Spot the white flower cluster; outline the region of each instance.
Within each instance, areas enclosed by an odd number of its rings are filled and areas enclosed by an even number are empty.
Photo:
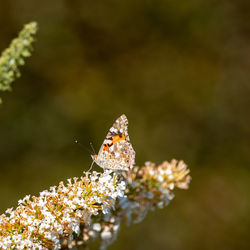
[[[187,189],[191,178],[189,174],[189,170],[183,161],[172,160],[170,163],[166,161],[158,166],[151,162],[146,162],[144,167],[135,167],[131,170],[123,172],[123,178],[127,181],[127,186],[124,197],[123,195],[117,200],[115,208],[112,213],[104,216],[99,216],[93,217],[92,221],[89,225],[85,225],[83,232],[83,239],[85,243],[90,240],[98,239],[101,244],[100,249],[104,250],[116,239],[121,223],[124,222],[129,225],[132,223],[138,223],[142,221],[149,211],[167,206],[174,196],[173,192],[174,188]]]
[[[95,172],[91,174],[86,174],[78,180],[78,178],[69,179],[66,186],[61,182],[58,187],[51,187],[49,191],[46,190],[40,193],[39,197],[34,197],[27,196],[18,202],[18,206],[15,210],[11,209],[6,210],[6,212],[0,216],[0,249],[60,249],[63,237],[73,238],[80,233],[80,223],[88,224],[92,215],[104,214],[108,215],[111,207],[114,206],[116,198],[124,196],[125,186],[125,181],[119,181],[116,174],[111,175],[111,171],[106,171],[102,174]]]
[[[85,173],[84,177],[69,179],[66,186],[61,182],[58,187],[51,187],[49,191],[45,191],[41,192],[39,197],[34,197],[27,196],[18,202],[19,206],[15,210],[11,209],[6,210],[5,214],[0,216],[0,249],[57,249],[64,248],[69,249],[82,244],[87,247],[90,241],[95,239],[99,239],[103,250],[115,240],[122,222],[126,222],[127,224],[140,222],[146,215],[148,211],[168,205],[169,201],[174,197],[173,192],[174,188],[187,189],[191,178],[187,166],[181,161],[172,160],[170,163],[165,161],[158,166],[151,162],[146,162],[144,167],[135,167],[131,170],[122,172],[122,176],[107,170],[102,174],[95,172],[89,173]]]
[[[99,237],[101,245],[100,246],[100,250],[104,250],[111,244],[116,240],[118,232],[119,232],[121,222],[122,222],[120,217],[116,215],[115,214],[115,210],[113,210],[112,213],[106,214],[102,216],[93,217],[92,223],[88,224],[86,224],[83,230],[83,238],[84,242],[88,242],[89,240],[93,240]]]
[[[144,167],[140,168],[137,167],[127,174],[125,173],[128,184],[126,193],[126,196],[120,197],[118,205],[119,209],[118,215],[129,225],[131,223],[138,223],[142,221],[150,210],[154,210],[156,208],[162,208],[168,205],[170,201],[175,197],[173,191],[175,187],[183,189],[187,189],[191,178],[189,175],[189,170],[186,164],[182,161],[172,160],[170,163],[166,161],[158,166],[151,162],[146,162]],[[131,195],[133,193],[137,194],[132,196]]]

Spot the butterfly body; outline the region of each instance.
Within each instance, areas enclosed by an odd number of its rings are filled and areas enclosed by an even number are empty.
[[[105,169],[118,170],[128,170],[132,168],[135,163],[135,152],[130,142],[128,134],[128,121],[126,115],[121,115],[115,122],[109,131],[99,151],[98,155],[92,155],[92,159],[101,167]]]

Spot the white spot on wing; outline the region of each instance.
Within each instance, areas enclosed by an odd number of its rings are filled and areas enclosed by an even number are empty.
[[[111,127],[110,130],[112,132],[117,133],[117,129],[113,127]]]
[[[105,144],[108,143],[106,144],[111,144],[113,142],[111,140],[107,140],[107,138],[104,142]]]

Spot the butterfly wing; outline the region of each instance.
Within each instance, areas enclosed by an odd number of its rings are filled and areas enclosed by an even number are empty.
[[[96,163],[103,168],[107,169],[120,170],[127,170],[132,167],[135,163],[135,152],[130,142],[128,134],[128,121],[126,115],[121,115],[115,122],[109,131],[99,151],[98,155],[96,159]]]

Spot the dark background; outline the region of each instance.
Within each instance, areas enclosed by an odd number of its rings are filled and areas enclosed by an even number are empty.
[[[0,211],[4,212],[6,208],[16,206],[18,200],[27,194],[37,195],[41,191],[68,178],[81,175],[83,170],[87,170],[91,162],[90,153],[74,144],[75,138],[91,150],[89,144],[91,140],[97,152],[113,121],[124,112],[128,117],[130,138],[136,151],[136,163],[141,166],[147,159],[161,164],[162,160],[183,159],[191,169],[192,181],[189,191],[176,191],[176,197],[167,208],[150,213],[142,223],[129,227],[123,226],[117,240],[109,249],[177,249],[249,249],[250,215],[250,175],[249,171],[250,155],[250,3],[244,0],[233,1],[197,0],[186,1],[151,0],[98,1],[80,0],[6,1],[0,0],[0,50],[4,50],[25,24],[31,21],[38,21],[39,31],[33,54],[22,69],[22,77],[13,84],[13,92],[2,93],[3,103],[0,107]]]

